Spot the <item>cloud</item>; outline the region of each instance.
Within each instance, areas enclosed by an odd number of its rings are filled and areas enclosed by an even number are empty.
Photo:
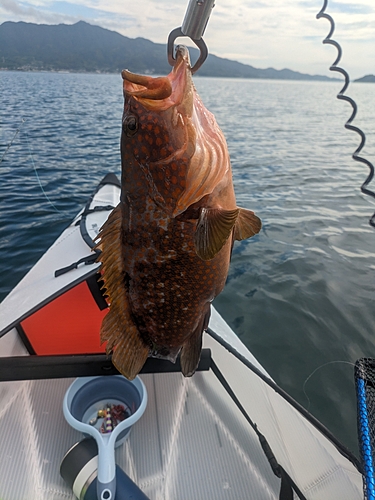
[[[58,24],[62,23],[69,24],[73,24],[81,20],[115,31],[122,32],[130,27],[135,30],[141,29],[136,17],[124,15],[119,16],[116,12],[111,12],[85,5],[82,3],[72,3],[65,1],[58,1],[52,2],[48,1],[44,3],[43,0],[36,0],[38,3],[33,4],[24,2],[18,2],[14,0],[0,0],[0,17],[7,18],[12,21],[16,21],[20,20],[39,24],[43,23],[50,24]],[[5,12],[1,17],[1,11]]]
[[[321,43],[328,31],[328,24],[325,20],[317,21],[316,16],[323,4],[323,0],[217,0],[207,27],[204,37],[211,53],[263,68],[272,66],[278,69],[286,67],[307,73],[329,74],[327,60],[331,54]],[[81,20],[115,31],[132,38],[143,37],[158,43],[165,43],[171,29],[181,26],[189,0],[138,0],[134,1],[114,0],[24,0],[0,0],[0,18],[15,21],[23,21],[52,24],[64,23],[71,24]],[[335,34],[340,42],[347,42],[349,54],[359,53],[350,63],[360,72],[358,76],[375,71],[365,69],[373,63],[373,27],[375,23],[375,10],[373,0],[341,1],[330,0],[328,8],[335,19],[336,29]]]
[[[75,15],[46,12],[30,4],[18,2],[11,0],[0,0],[0,9],[7,14],[5,14],[8,20],[20,20],[38,23],[44,22],[51,24],[56,24],[64,22],[69,23],[74,23],[80,20]]]
[[[364,4],[356,3],[345,3],[335,2],[327,8],[327,12],[338,12],[348,14],[371,14],[375,12],[375,10],[372,6]]]
[[[72,3],[65,1],[55,1],[44,5],[42,9],[51,12],[58,12],[64,15],[72,15],[75,17],[90,19],[88,18],[96,18],[99,13],[106,14],[104,11],[98,11],[97,9],[90,7],[77,3]]]
[[[1,0],[0,3],[1,8],[6,12],[13,14],[22,15],[26,15],[32,12],[32,13],[36,13],[37,12],[35,8],[33,7],[26,8],[21,6],[19,3],[13,0]]]
[[[370,14],[375,12],[375,10],[372,4],[372,0],[359,0],[357,3],[329,1],[325,11],[328,14],[336,13],[355,14]],[[314,2],[310,0],[302,0],[298,2],[298,6],[303,9],[307,9],[310,10],[315,8],[317,13],[322,9],[323,5],[323,0],[321,0]]]

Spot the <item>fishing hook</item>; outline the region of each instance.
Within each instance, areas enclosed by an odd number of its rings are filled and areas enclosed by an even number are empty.
[[[208,55],[208,49],[202,37],[206,28],[210,15],[214,6],[215,0],[190,0],[185,15],[182,26],[172,30],[168,37],[167,48],[168,61],[171,66],[174,66],[176,60],[174,54],[174,43],[177,37],[188,36],[198,48],[200,52],[200,56],[192,68],[192,73],[195,73],[202,65],[205,61]]]
[[[359,134],[361,140],[359,145],[352,155],[353,160],[367,165],[370,171],[368,176],[361,186],[361,192],[374,198],[375,198],[375,192],[367,188],[368,185],[372,180],[374,176],[374,165],[368,160],[360,156],[359,155],[365,144],[366,138],[365,133],[360,128],[353,125],[352,124],[357,112],[357,104],[351,97],[344,95],[349,85],[350,81],[348,73],[342,68],[337,65],[341,59],[342,53],[342,49],[338,42],[331,39],[335,29],[335,24],[333,18],[325,12],[328,4],[328,0],[324,0],[323,6],[321,10],[317,15],[317,19],[323,18],[328,20],[331,26],[330,31],[322,43],[332,45],[337,48],[338,53],[337,57],[333,64],[330,66],[329,70],[337,72],[343,75],[345,80],[343,87],[337,96],[338,99],[346,101],[351,104],[353,110],[351,116],[344,125],[346,129],[351,130]],[[369,224],[375,228],[375,212],[370,219]]]

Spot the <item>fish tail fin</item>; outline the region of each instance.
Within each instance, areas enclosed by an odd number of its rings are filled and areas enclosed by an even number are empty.
[[[149,349],[143,341],[137,328],[132,319],[127,292],[125,285],[125,273],[122,255],[121,232],[121,221],[122,217],[120,203],[112,212],[100,231],[98,236],[99,242],[97,246],[101,251],[99,259],[102,263],[101,270],[106,295],[111,309],[104,318],[101,326],[100,335],[101,343],[107,342],[106,349],[107,355],[113,351],[112,362],[125,377],[131,380],[139,373],[149,354]]]
[[[202,337],[203,331],[207,329],[211,312],[210,309],[210,304],[208,304],[208,308],[202,316],[201,320],[193,333],[183,345],[181,351],[180,360],[181,366],[181,370],[184,376],[188,377],[192,376],[195,372],[199,364],[202,346]]]

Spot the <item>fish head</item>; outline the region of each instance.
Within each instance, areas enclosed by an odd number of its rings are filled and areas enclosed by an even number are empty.
[[[179,198],[185,190],[187,172],[191,158],[195,151],[195,133],[190,124],[193,112],[195,88],[192,79],[189,55],[187,48],[180,45],[176,54],[176,63],[170,74],[164,77],[156,77],[137,75],[126,70],[122,72],[125,103],[122,124],[121,151],[123,170],[127,187],[131,192],[131,184],[139,182],[134,172],[141,170],[143,178],[143,188],[147,190],[157,204],[162,206],[168,212],[173,212]]]
[[[215,192],[220,193],[221,201],[230,208],[235,208],[229,156],[226,142],[213,114],[206,109],[197,92],[193,82],[188,49],[184,46],[178,46],[176,52],[176,62],[170,74],[164,77],[156,77],[137,75],[126,70],[122,72],[125,100],[121,143],[123,182],[129,192],[133,189],[137,199],[142,199],[141,184],[157,205],[161,207],[170,215],[175,217],[203,198]]]

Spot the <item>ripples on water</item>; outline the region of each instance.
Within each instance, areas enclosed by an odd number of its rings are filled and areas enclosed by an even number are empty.
[[[353,361],[362,356],[375,356],[374,311],[375,231],[367,224],[375,205],[360,194],[359,188],[367,174],[366,167],[352,161],[350,157],[358,143],[357,135],[343,130],[343,124],[350,114],[349,106],[335,99],[341,83],[317,83],[196,78],[196,85],[206,106],[214,113],[226,136],[232,160],[235,187],[239,205],[252,209],[263,219],[263,229],[260,235],[235,245],[227,286],[215,303],[216,307],[279,384],[304,405],[309,405],[302,390],[305,379],[319,366],[334,360]],[[1,271],[0,300],[4,297],[50,245],[84,203],[102,176],[109,171],[120,172],[119,142],[122,107],[122,81],[120,75],[93,75],[8,72],[1,75],[2,108],[0,142],[0,157],[18,129],[18,134],[0,166],[0,213]],[[356,449],[355,401],[352,366],[334,363],[323,367],[308,380],[306,390],[310,400],[310,410],[352,449]],[[375,159],[373,84],[353,84],[348,92],[360,103],[357,123],[368,133],[367,157]],[[56,208],[47,201],[39,185],[34,170],[34,164],[44,189]]]

